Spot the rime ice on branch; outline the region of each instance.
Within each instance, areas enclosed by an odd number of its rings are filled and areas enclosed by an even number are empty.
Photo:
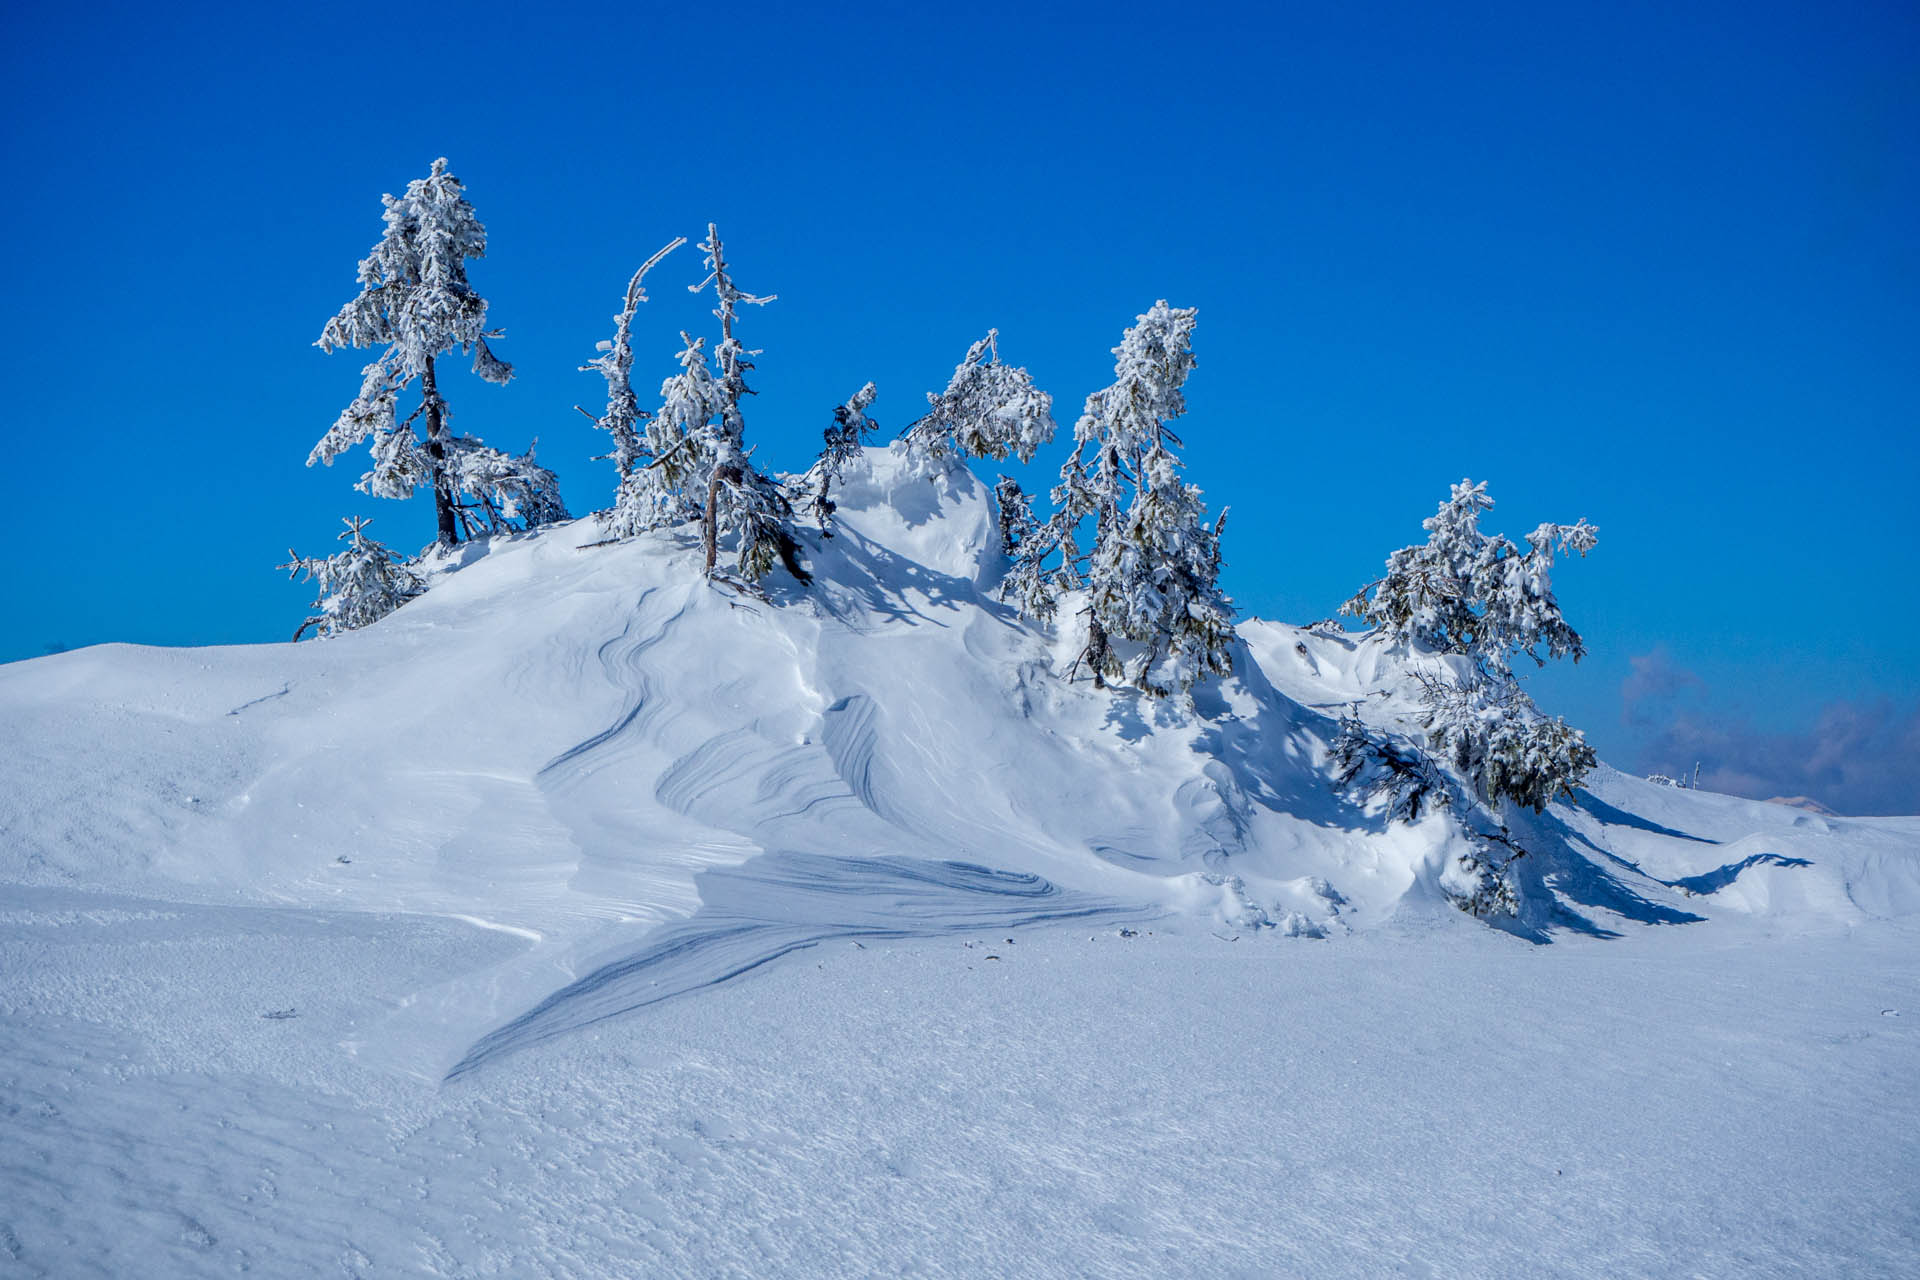
[[[1026,464],[1054,436],[1057,427],[1051,415],[1052,396],[1036,387],[1026,368],[1007,365],[998,358],[996,330],[972,345],[942,394],[928,393],[929,412],[907,428],[902,437],[908,450],[933,459],[958,454],[1004,461],[1010,454]]]

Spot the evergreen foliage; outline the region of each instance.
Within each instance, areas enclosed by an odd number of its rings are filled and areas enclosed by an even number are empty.
[[[1431,759],[1415,745],[1369,727],[1352,708],[1339,720],[1339,729],[1328,754],[1336,784],[1367,799],[1384,799],[1389,821],[1417,822],[1425,811],[1450,804],[1445,780]]]
[[[1580,732],[1559,719],[1546,717],[1511,679],[1483,678],[1460,682],[1427,677],[1423,681],[1428,745],[1470,786],[1477,797],[1495,807],[1508,799],[1538,812],[1563,795],[1569,798],[1598,760]]]
[[[536,461],[532,444],[523,455],[512,456],[491,448],[474,438],[454,436],[446,441],[447,465],[455,492],[466,499],[455,504],[463,533],[469,538],[517,530],[530,530],[571,518],[561,498],[556,474]]]
[[[289,549],[290,562],[280,565],[295,580],[303,575],[316,585],[318,596],[313,606],[317,611],[293,633],[296,641],[311,627],[323,639],[368,625],[421,594],[426,588],[407,560],[363,533],[370,522],[358,517],[344,518],[347,530],[338,536],[349,546],[329,558],[307,558]]]
[[[1363,619],[1391,640],[1415,640],[1438,652],[1465,654],[1492,672],[1508,672],[1513,654],[1524,654],[1543,666],[1547,657],[1580,659],[1586,651],[1578,634],[1566,622],[1551,591],[1550,574],[1556,552],[1586,554],[1597,542],[1597,529],[1583,520],[1573,525],[1542,524],[1528,537],[1525,551],[1508,539],[1480,532],[1479,516],[1494,505],[1483,484],[1465,480],[1452,487],[1451,498],[1422,524],[1429,534],[1426,544],[1400,549],[1388,558],[1386,576],[1362,589],[1341,608],[1343,613]]]

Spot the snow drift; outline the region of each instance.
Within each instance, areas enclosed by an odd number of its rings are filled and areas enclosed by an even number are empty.
[[[1442,808],[1406,824],[1336,785],[1326,759],[1343,713],[1396,732],[1411,722],[1420,656],[1351,635],[1252,620],[1240,626],[1234,676],[1199,687],[1192,706],[1063,681],[1058,647],[994,598],[1002,565],[991,503],[971,473],[869,449],[838,491],[838,536],[808,542],[812,585],[775,575],[768,601],[707,584],[691,540],[662,533],[608,545],[592,520],[467,549],[429,594],[372,627],[325,642],[180,651],[108,645],[0,668],[0,718],[19,747],[0,762],[0,880],[214,903],[462,917],[514,942],[498,964],[423,992],[396,1011],[413,1035],[364,1035],[362,1052],[408,1044],[395,1069],[432,1077],[468,1072],[513,1048],[721,981],[828,938],[909,938],[1099,918],[1249,937],[1335,936],[1407,920],[1482,928],[1449,906],[1447,876],[1472,845],[1457,815]],[[1499,926],[1543,943],[1568,932],[1611,937],[1653,926],[1704,927],[1729,912],[1816,923],[1920,912],[1920,820],[1850,820],[1650,784],[1601,768],[1574,802],[1513,820],[1520,911]]]

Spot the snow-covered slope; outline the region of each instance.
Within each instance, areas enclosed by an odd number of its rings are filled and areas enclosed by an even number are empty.
[[[775,964],[794,999],[810,999],[796,952],[893,945],[911,972],[925,947],[1060,937],[1152,936],[1187,947],[1328,937],[1367,956],[1368,935],[1445,937],[1449,955],[1516,943],[1449,906],[1442,881],[1467,846],[1459,821],[1444,809],[1409,827],[1331,784],[1325,753],[1344,709],[1388,728],[1408,723],[1410,656],[1353,637],[1254,621],[1243,624],[1235,673],[1183,707],[1061,680],[1066,654],[993,598],[1001,568],[988,499],[963,468],[931,474],[875,449],[840,493],[840,536],[808,546],[817,581],[756,599],[700,581],[695,546],[665,535],[603,546],[591,521],[494,545],[383,623],[329,642],[184,651],[105,646],[0,668],[0,720],[16,748],[0,757],[0,898],[23,984],[0,1004],[17,1027],[113,1023],[178,1072],[218,1072],[225,1061],[327,1090],[474,1088],[495,1072],[511,1080],[524,1050],[566,1054],[578,1033]],[[1632,949],[1662,926],[1817,933],[1920,913],[1920,821],[1848,819],[1656,786],[1602,768],[1574,803],[1517,822],[1523,912],[1502,927],[1534,942],[1601,937]],[[181,938],[276,936],[263,962],[312,1033],[297,1071],[267,1049],[198,1023],[199,1048],[158,1012],[58,996],[60,974],[87,970],[96,991],[131,982],[105,951],[87,965],[47,942],[65,921],[100,945],[192,958],[186,982],[260,1002]],[[70,1046],[14,1073],[29,1082],[90,1056],[90,1033],[65,1033]],[[43,1209],[27,1226],[0,1221],[20,1258]],[[938,1021],[938,1001],[917,993],[903,1007]],[[294,954],[326,972],[288,982]],[[454,1271],[473,1259],[442,1241]]]

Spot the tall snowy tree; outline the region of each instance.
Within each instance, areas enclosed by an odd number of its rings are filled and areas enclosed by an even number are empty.
[[[1502,815],[1509,802],[1540,811],[1557,798],[1572,795],[1597,762],[1580,731],[1542,713],[1513,677],[1512,659],[1523,654],[1542,666],[1548,658],[1585,656],[1584,643],[1564,617],[1551,589],[1550,574],[1557,553],[1586,553],[1597,544],[1598,529],[1582,520],[1572,525],[1541,524],[1527,538],[1525,551],[1511,540],[1482,532],[1479,518],[1494,506],[1484,484],[1463,480],[1424,524],[1428,541],[1392,553],[1385,576],[1358,592],[1341,610],[1373,624],[1379,638],[1465,658],[1468,665],[1415,673],[1421,683],[1426,750],[1458,779],[1469,802],[1479,802],[1500,830],[1477,835],[1509,851],[1504,856],[1489,852],[1465,870],[1457,900],[1474,914],[1513,910],[1517,888],[1505,868],[1521,854]]]
[[[472,357],[474,372],[487,382],[506,383],[512,368],[493,354],[488,340],[500,335],[486,326],[487,303],[468,283],[465,260],[485,256],[486,232],[444,158],[435,160],[428,177],[411,182],[402,196],[383,195],[385,234],[359,266],[360,293],[326,324],[316,345],[328,353],[344,347],[384,347],[363,370],[361,391],[314,448],[306,461],[331,464],[334,458],[371,435],[373,464],[357,486],[376,497],[407,497],[423,484],[434,491],[439,542],[447,546],[459,541],[458,482],[452,460],[448,407],[438,388],[436,360],[457,348]],[[421,403],[404,422],[396,418],[399,394],[418,380]],[[424,439],[415,436],[414,422],[424,416]]]
[[[1045,525],[1023,538],[1005,588],[1026,614],[1050,619],[1063,592],[1084,590],[1087,641],[1074,667],[1085,661],[1098,688],[1115,679],[1157,695],[1187,688],[1207,675],[1231,671],[1231,604],[1217,586],[1224,515],[1209,525],[1199,489],[1182,481],[1173,451],[1182,443],[1167,424],[1185,412],[1183,387],[1195,364],[1191,343],[1197,310],[1171,308],[1161,299],[1129,329],[1116,349],[1115,382],[1088,397],[1075,429],[1076,446],[1052,495],[1057,510]],[[1093,538],[1083,551],[1079,531],[1091,520]],[[1135,652],[1125,655],[1115,641],[1125,641]]]
[[[1052,396],[1036,387],[1027,369],[1002,363],[997,352],[997,328],[972,345],[942,394],[928,393],[929,411],[902,434],[908,450],[936,459],[957,452],[966,456],[1003,460],[1011,454],[1024,463],[1053,438],[1057,427],[1051,415]]]
[[[715,369],[710,379],[694,343],[683,354],[684,386],[670,379],[662,395],[686,394],[686,406],[671,411],[693,439],[667,445],[669,450],[685,447],[691,451],[691,478],[706,489],[701,509],[705,573],[714,574],[720,536],[730,531],[738,537],[737,565],[750,581],[764,576],[778,558],[798,580],[809,579],[798,560],[798,545],[791,531],[792,506],[775,483],[752,465],[745,446],[742,401],[752,393],[745,380],[757,352],[746,349],[734,333],[740,306],[771,303],[777,295],[757,296],[744,292],[734,283],[715,224],[710,223],[706,240],[699,246],[706,255],[707,278],[688,288],[695,293],[712,286],[717,304],[713,313],[721,324],[721,341],[715,353]]]

